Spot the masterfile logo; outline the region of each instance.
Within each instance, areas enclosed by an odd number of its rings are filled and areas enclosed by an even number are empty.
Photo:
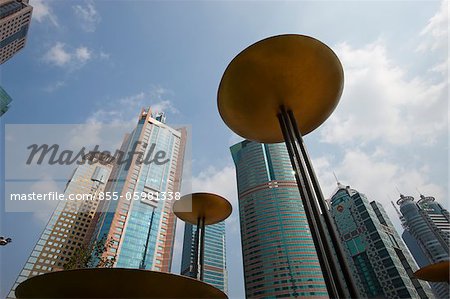
[[[102,181],[102,166],[107,166],[112,172],[112,169],[131,171],[131,167],[141,169],[145,168],[153,174],[164,173],[171,164],[174,158],[171,144],[165,141],[151,140],[143,142],[124,124],[6,124],[4,137],[5,169],[5,199],[5,210],[9,212],[25,212],[48,211],[54,209],[58,202],[63,200],[72,201],[81,201],[92,200],[93,195],[92,190],[81,190],[71,194],[66,194],[66,188],[76,170],[88,165],[98,168],[96,178],[90,178],[104,184],[117,182],[124,179],[112,178]],[[120,200],[154,202],[162,200],[177,200],[181,196],[179,192],[169,192],[165,190],[154,190],[148,189],[124,193],[104,191],[95,193],[95,200],[108,201]],[[185,154],[183,176],[183,181],[190,182],[189,149]],[[186,128],[190,126],[178,126]]]

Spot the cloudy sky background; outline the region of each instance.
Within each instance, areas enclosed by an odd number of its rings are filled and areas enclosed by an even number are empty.
[[[230,131],[221,120],[216,107],[216,92],[222,74],[230,60],[248,45],[269,36],[286,33],[296,33],[310,35],[326,43],[336,52],[345,69],[345,86],[343,96],[334,114],[318,129],[305,138],[326,198],[330,197],[336,186],[333,171],[343,184],[351,186],[384,205],[400,233],[402,228],[389,202],[398,198],[398,191],[418,197],[419,191],[426,195],[432,195],[448,209],[448,1],[361,1],[328,1],[247,2],[73,1],[69,2],[30,0],[35,9],[26,48],[1,67],[1,84],[14,99],[11,108],[1,119],[2,124],[111,124],[131,129],[141,106],[150,106],[168,113],[168,123],[192,125],[192,187],[194,191],[212,191],[227,197],[233,203],[234,211],[227,223],[227,244],[230,298],[243,297],[243,284],[235,175],[228,147],[241,139]],[[14,238],[15,242],[1,249],[1,296],[5,297],[49,217],[49,213],[6,213],[2,210],[0,234]],[[178,272],[182,245],[182,225],[178,225],[173,271]],[[45,185],[29,186],[37,191],[60,187],[50,182]],[[6,178],[3,168],[1,178]]]

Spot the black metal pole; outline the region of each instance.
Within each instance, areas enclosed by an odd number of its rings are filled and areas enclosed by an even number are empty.
[[[193,269],[192,271],[195,276],[195,278],[199,279],[199,270],[198,266],[199,256],[199,238],[200,222],[201,218],[199,217],[197,220],[197,224],[196,231],[194,239],[194,252]]]
[[[204,241],[205,235],[205,218],[203,217],[202,216],[201,221],[200,228],[197,229],[200,229],[200,253],[199,263],[200,273],[200,280],[203,281],[204,275],[204,255],[205,239]]]
[[[343,283],[347,285],[347,289],[351,298],[355,298],[360,297],[351,271],[339,237],[328,208],[313,167],[305,145],[304,145],[302,136],[298,129],[298,125],[292,110],[287,111],[290,122],[295,129],[294,131],[296,138],[301,150],[303,159],[304,160],[319,204],[325,223],[326,229],[328,230],[331,241],[336,253],[337,261],[341,269],[342,275],[341,277],[345,277]]]
[[[319,225],[321,221],[318,209],[314,207],[314,200],[312,197],[312,190],[309,184],[305,170],[306,168],[301,158],[298,147],[295,143],[295,138],[290,125],[289,127],[288,119],[286,114],[284,108],[281,108],[281,112],[278,116],[279,121],[291,162],[293,168],[295,172],[295,176],[298,186],[305,213],[311,233],[313,241],[315,246],[329,296],[333,298],[338,298],[342,297],[342,293],[334,278],[337,273],[333,273],[328,256],[332,256],[332,252],[327,245],[326,239],[324,242]]]

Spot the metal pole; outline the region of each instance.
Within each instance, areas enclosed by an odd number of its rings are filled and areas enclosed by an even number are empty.
[[[326,246],[327,242],[323,240],[323,233],[321,233],[319,224],[321,220],[317,207],[314,207],[314,198],[312,198],[312,190],[309,184],[305,170],[306,168],[302,160],[297,146],[295,143],[294,132],[293,134],[292,129],[288,124],[288,119],[285,111],[283,107],[281,107],[281,112],[278,116],[279,121],[291,162],[293,168],[295,172],[295,176],[309,226],[314,244],[316,248],[317,254],[322,271],[329,296],[333,298],[338,298],[343,297],[342,291],[336,283],[334,276],[333,270],[327,257],[332,256],[332,251]]]
[[[299,133],[297,122],[292,111],[288,109],[287,113],[291,123],[294,128],[294,132],[302,153],[302,156],[305,162],[320,208],[325,221],[326,230],[328,230],[331,241],[336,253],[338,263],[341,269],[342,275],[340,279],[342,284],[347,286],[350,298],[355,298],[360,297],[351,271],[348,264],[346,256],[339,237],[328,208],[327,206],[316,175],[306,148],[303,142],[303,139],[300,132]],[[334,258],[332,262],[337,262]],[[344,281],[341,280],[345,277]]]
[[[198,216],[196,231],[194,239],[194,252],[193,269],[192,271],[195,276],[195,278],[199,279],[199,270],[198,266],[199,254],[199,238],[200,222],[201,218],[199,217]]]
[[[205,240],[204,242],[205,234],[205,218],[203,217],[201,218],[200,231],[201,235],[200,242],[200,258],[199,260],[200,276],[199,280],[203,281],[204,275],[204,254]]]

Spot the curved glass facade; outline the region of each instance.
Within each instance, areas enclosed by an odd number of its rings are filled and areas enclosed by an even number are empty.
[[[231,147],[231,151],[236,168],[239,200],[239,209],[246,295],[249,298],[271,298],[294,297],[327,298],[328,296],[315,249],[309,229],[288,154],[284,144],[262,144],[250,141],[243,141]]]

